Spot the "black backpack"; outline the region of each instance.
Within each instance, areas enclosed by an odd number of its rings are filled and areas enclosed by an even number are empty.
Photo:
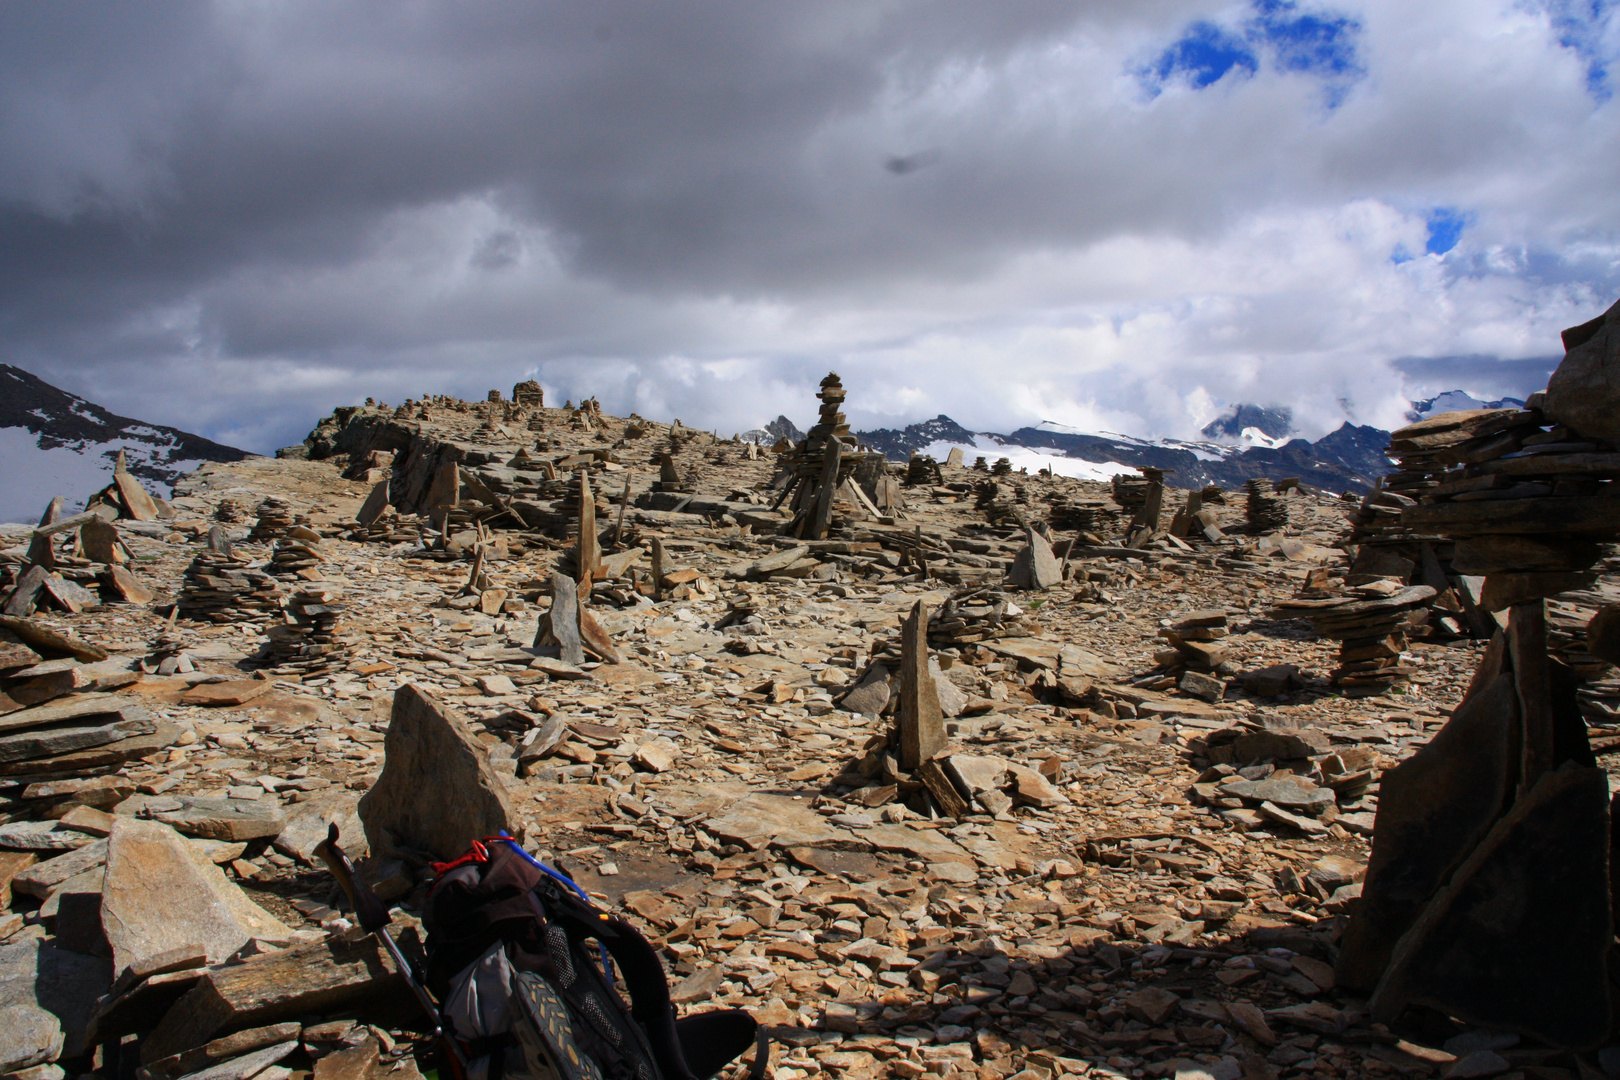
[[[473,850],[454,862],[434,865],[439,874],[424,911],[428,986],[440,1004],[445,1034],[458,1040],[467,1062],[467,1080],[708,1080],[757,1041],[751,1079],[760,1080],[768,1064],[768,1045],[754,1019],[744,1010],[716,1010],[677,1020],[662,965],[654,948],[626,921],[594,906],[572,881],[532,858],[511,838],[499,837],[474,843]],[[613,983],[615,965],[631,1000],[628,1007]]]

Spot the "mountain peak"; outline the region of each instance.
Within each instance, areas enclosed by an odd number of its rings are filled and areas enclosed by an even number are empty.
[[[1270,407],[1247,403],[1242,403],[1233,406],[1227,413],[1208,424],[1200,432],[1205,438],[1216,441],[1232,441],[1271,447],[1279,446],[1293,431],[1292,411],[1287,407]]]
[[[1462,390],[1449,390],[1428,399],[1412,402],[1412,408],[1407,414],[1407,419],[1413,423],[1430,416],[1448,412],[1503,408],[1523,408],[1523,400],[1509,397],[1489,401],[1481,400]]]
[[[35,521],[53,496],[62,494],[70,505],[82,505],[83,500],[108,482],[120,451],[125,455],[128,470],[166,496],[175,481],[206,461],[237,461],[251,454],[175,428],[118,416],[97,404],[57,388],[27,371],[0,363],[0,459],[8,464],[0,473],[0,521]]]

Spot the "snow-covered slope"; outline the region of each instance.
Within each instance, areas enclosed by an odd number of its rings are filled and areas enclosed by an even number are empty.
[[[1481,400],[1462,390],[1450,390],[1427,400],[1413,402],[1406,418],[1413,422],[1438,414],[1447,412],[1514,407],[1523,408],[1524,401],[1511,397],[1494,400]]]
[[[35,522],[53,496],[62,494],[72,510],[80,507],[89,496],[109,482],[118,450],[123,449],[129,469],[155,494],[167,497],[174,481],[206,461],[235,461],[250,454],[171,427],[148,424],[111,413],[98,405],[61,390],[16,367],[0,364],[0,522]]]

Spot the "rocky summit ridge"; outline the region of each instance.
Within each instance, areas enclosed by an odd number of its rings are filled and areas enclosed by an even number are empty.
[[[446,397],[338,408],[285,456],[205,463],[159,501],[122,473],[79,515],[53,504],[0,555],[0,1076],[271,1080],[418,1077],[431,1067],[427,1031],[392,960],[363,932],[315,850],[334,823],[409,957],[419,960],[431,863],[502,827],[648,936],[670,977],[676,1008],[742,1006],[770,1032],[776,1080],[1369,1077],[1602,1075],[1611,1017],[1608,780],[1620,719],[1619,431],[1588,432],[1566,420],[1601,401],[1620,326],[1596,321],[1569,340],[1574,366],[1528,406],[1433,416],[1385,440],[1394,471],[1351,499],[1295,475],[1179,487],[1151,462],[1093,481],[953,455],[894,463],[849,429],[838,376],[822,380],[815,426],[770,448],[636,416],[609,417],[594,400],[549,407],[533,382],[473,403]]]

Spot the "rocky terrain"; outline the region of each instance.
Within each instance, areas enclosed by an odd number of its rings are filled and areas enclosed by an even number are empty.
[[[1137,475],[1113,484],[952,465],[868,466],[829,494],[819,538],[781,502],[794,457],[599,409],[440,400],[339,410],[312,431],[306,457],[205,463],[148,515],[110,495],[113,536],[69,519],[51,536],[14,535],[0,663],[0,1074],[58,1077],[409,1077],[427,1066],[419,1016],[375,941],[358,932],[313,848],[333,821],[376,892],[395,906],[394,931],[410,954],[428,881],[429,822],[468,834],[473,803],[492,806],[524,844],[637,925],[658,945],[682,1007],[744,1006],[772,1030],[776,1080],[901,1078],[1594,1076],[1614,1063],[1414,1007],[1387,1024],[1336,983],[1334,961],[1363,881],[1383,773],[1425,747],[1463,697],[1486,649],[1457,607],[1420,611],[1372,681],[1290,601],[1338,596],[1342,612],[1404,596],[1404,580],[1353,570],[1352,521],[1380,508],[1295,484],[1188,493]],[[408,783],[405,746],[426,740],[448,749]],[[933,724],[943,745],[903,768],[908,740]]]

